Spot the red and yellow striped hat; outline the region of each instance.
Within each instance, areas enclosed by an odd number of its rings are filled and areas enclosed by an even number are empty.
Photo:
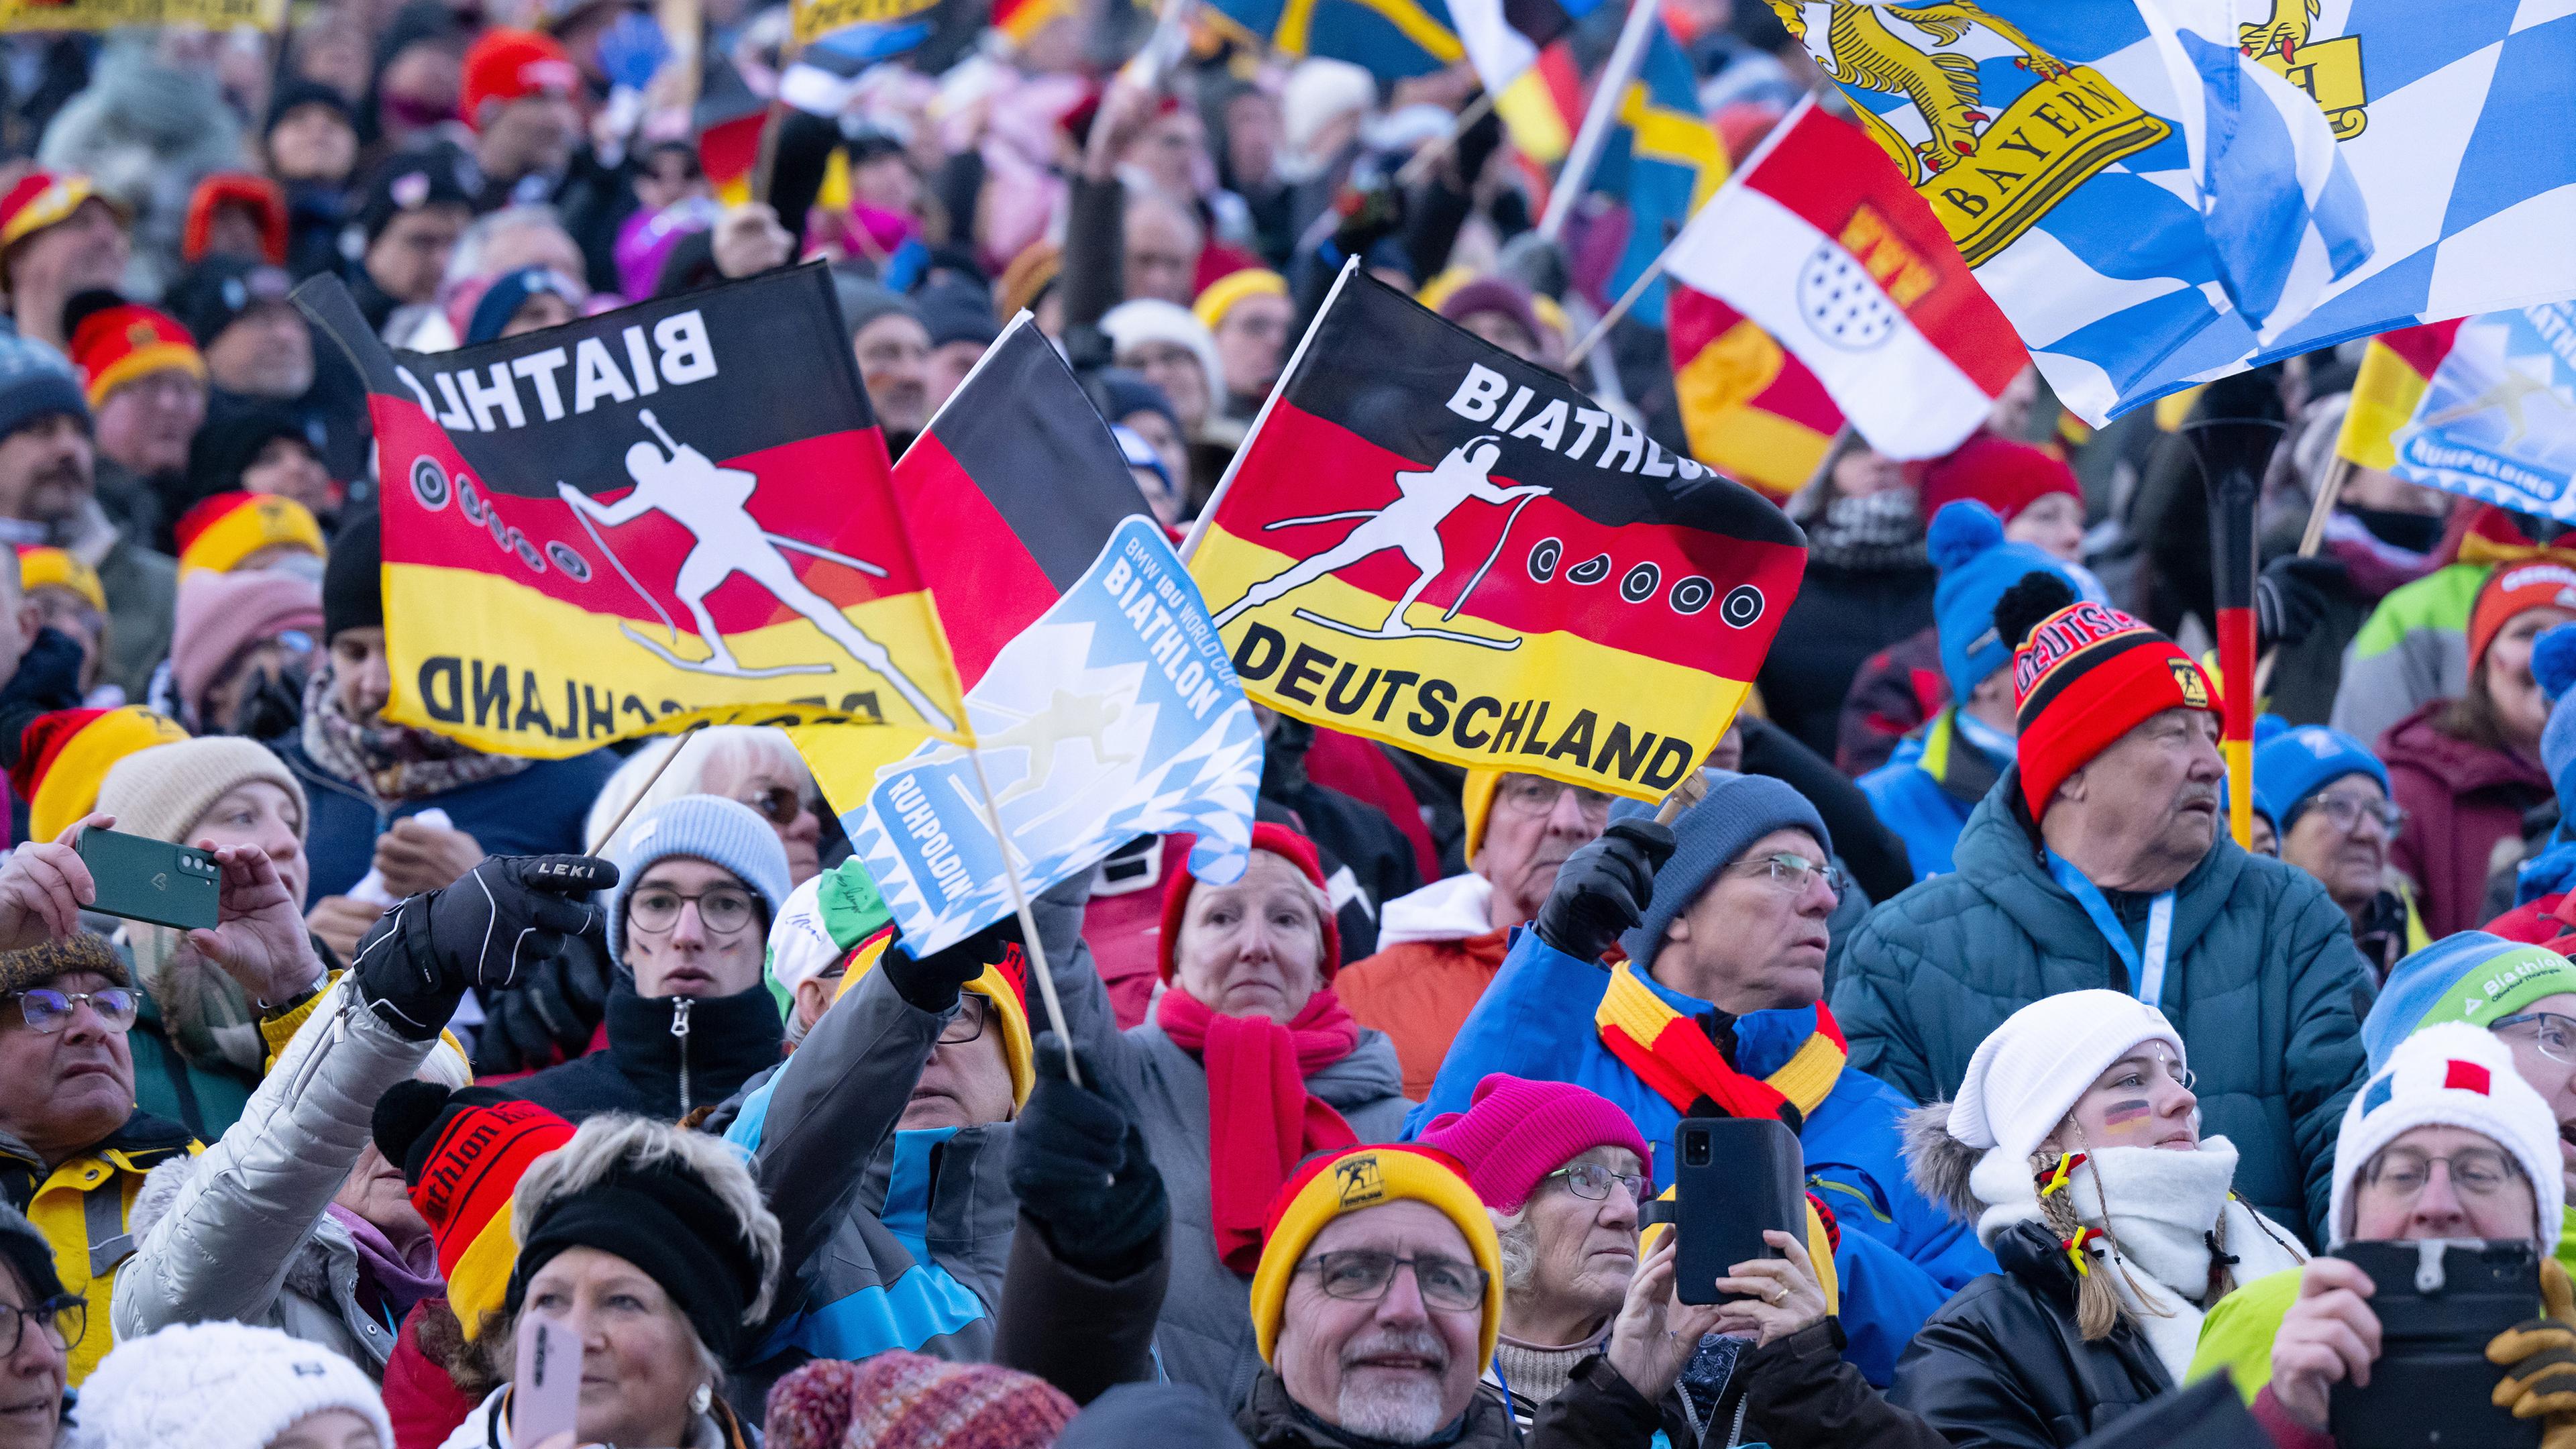
[[[114,389],[153,373],[169,369],[186,371],[202,382],[208,377],[207,367],[189,331],[168,313],[139,303],[124,303],[91,311],[77,323],[69,340],[69,352],[83,379],[87,398],[93,408],[99,407]]]
[[[1272,1361],[1286,1306],[1288,1287],[1309,1246],[1328,1223],[1342,1214],[1404,1200],[1421,1201],[1449,1218],[1466,1238],[1473,1260],[1488,1276],[1482,1311],[1479,1374],[1491,1363],[1502,1317],[1504,1285],[1498,1238],[1492,1220],[1456,1160],[1445,1152],[1415,1144],[1379,1144],[1314,1155],[1284,1184],[1272,1208],[1261,1257],[1250,1284],[1250,1310],[1256,1332],[1256,1348],[1265,1362]]]
[[[94,567],[62,548],[37,545],[22,545],[16,549],[22,592],[47,587],[59,588],[77,594],[95,610],[103,614],[108,609],[102,582]]]
[[[317,557],[327,557],[327,544],[316,517],[303,503],[280,495],[232,491],[211,495],[190,508],[175,524],[181,576],[197,571],[228,573],[253,553],[273,545],[297,545]]]
[[[144,749],[190,739],[188,733],[170,718],[137,705],[112,709],[80,709],[46,712],[29,721],[20,736],[18,761],[7,772],[12,787],[30,806],[29,838],[49,842],[94,810],[102,781],[113,764]]]
[[[469,1087],[453,1093],[426,1083],[401,1083],[388,1093],[375,1112],[373,1133],[379,1149],[402,1168],[413,1205],[431,1229],[449,1304],[467,1340],[478,1338],[486,1315],[501,1308],[518,1254],[510,1201],[521,1178],[537,1160],[567,1143],[576,1130],[570,1121],[535,1103],[507,1098],[491,1087]]]
[[[0,195],[0,253],[38,231],[66,220],[86,201],[96,198],[122,214],[122,210],[111,198],[97,194],[87,176],[33,170]]]

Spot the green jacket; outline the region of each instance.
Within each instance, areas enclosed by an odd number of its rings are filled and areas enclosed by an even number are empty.
[[[137,986],[140,1008],[127,1038],[133,1061],[136,1103],[142,1112],[182,1124],[197,1141],[214,1142],[240,1118],[261,1077],[225,1064],[206,1066],[187,1061],[170,1037],[157,1003]]]
[[[2477,596],[2493,569],[2486,564],[2452,564],[2391,591],[2372,612],[2346,650],[2329,723],[2374,748],[2383,733],[2432,700],[2457,697],[2466,691],[2468,676],[2467,625]]]
[[[2226,1135],[2242,1154],[2234,1189],[2251,1206],[2313,1240],[2327,1208],[2333,1150],[2345,1105],[2366,1074],[2358,1027],[2376,992],[2345,915],[2305,871],[2240,849],[2225,834],[2178,887],[2162,1007],[2183,1037],[2208,1135]],[[1871,911],[1852,939],[1831,1004],[1850,1044],[1850,1067],[1877,1076],[1920,1102],[1954,1095],[1978,1043],[2017,1009],[2043,996],[2084,988],[2132,989],[2125,966],[2076,900],[2047,873],[2019,803],[2018,769],[2008,771],[1968,818],[1955,854],[1956,871],[1917,884]],[[2147,898],[2114,900],[2135,939],[2143,932]]]

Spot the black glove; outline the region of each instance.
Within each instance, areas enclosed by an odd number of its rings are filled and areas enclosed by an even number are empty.
[[[2296,643],[2307,637],[2323,619],[2328,607],[2328,591],[2340,592],[2348,586],[2348,570],[2343,560],[2327,557],[2303,557],[2293,554],[2277,558],[2264,568],[2256,583],[2255,600],[2258,651]]]
[[[1407,212],[1402,191],[1383,178],[1369,187],[1346,186],[1334,199],[1333,205],[1338,218],[1333,238],[1334,244],[1343,255],[1365,255],[1377,242],[1402,230]]]
[[[946,1012],[957,1004],[962,986],[979,978],[988,967],[1002,962],[1007,951],[1024,949],[1018,919],[1014,914],[922,959],[916,959],[900,938],[883,953],[878,967],[899,996],[918,1009],[936,1014]]]
[[[1551,947],[1582,960],[1597,960],[1618,935],[1640,923],[1643,905],[1651,898],[1654,874],[1675,850],[1675,838],[1670,828],[1645,817],[1616,820],[1595,840],[1577,849],[1560,867],[1554,887],[1533,923],[1538,934]]]
[[[467,987],[509,988],[537,964],[557,954],[570,936],[605,932],[605,911],[581,898],[616,884],[620,872],[611,862],[584,854],[488,858],[447,888],[405,898],[362,937],[352,966],[360,992],[381,1018],[409,1040],[428,1040],[444,1026]]]
[[[1075,1086],[1066,1078],[1063,1040],[1052,1031],[1039,1034],[1035,1049],[1037,1084],[1015,1123],[1007,1174],[1022,1211],[1038,1226],[1056,1255],[1069,1265],[1100,1278],[1121,1278],[1141,1269],[1157,1247],[1169,1217],[1164,1183],[1149,1157],[1140,1128],[1118,1102],[1102,1092],[1092,1057],[1078,1055],[1085,1086]]]

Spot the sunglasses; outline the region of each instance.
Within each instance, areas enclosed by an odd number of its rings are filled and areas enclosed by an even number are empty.
[[[800,791],[786,785],[772,785],[757,791],[748,797],[736,797],[738,802],[750,807],[777,828],[792,826],[803,812],[810,808],[807,797]]]

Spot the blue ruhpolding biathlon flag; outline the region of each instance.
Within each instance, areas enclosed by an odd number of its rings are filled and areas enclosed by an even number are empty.
[[[2576,521],[2576,499],[2569,486],[2576,477],[2576,305],[2562,302],[2476,317],[2462,324],[2452,347],[2430,379],[2411,420],[2394,435],[2397,476],[2513,510]]]
[[[1009,643],[965,698],[984,766],[1024,890],[1035,893],[1093,866],[1116,846],[1141,834],[1195,833],[1189,868],[1200,879],[1220,884],[1238,878],[1248,856],[1263,755],[1260,729],[1195,583],[1151,521],[1132,516],[1118,527],[1094,564],[1046,613]],[[879,773],[864,810],[844,819],[854,844],[916,955],[936,950],[1012,913],[1004,862],[972,760],[962,748],[934,742]]]

